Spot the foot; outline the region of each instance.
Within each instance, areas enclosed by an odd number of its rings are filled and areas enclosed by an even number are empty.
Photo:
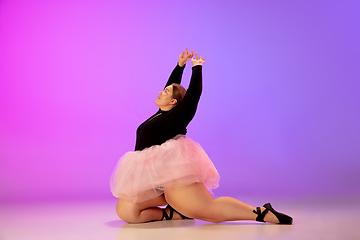
[[[178,213],[174,211],[173,214],[173,216],[171,220],[181,220],[183,219]],[[167,214],[167,216],[170,216],[171,212],[171,210],[167,207],[166,206],[165,210]],[[165,218],[162,220],[166,220]]]
[[[279,221],[277,217],[271,212],[270,211],[265,215],[264,220],[265,222],[274,223],[279,223]],[[261,209],[261,213],[262,212],[267,208],[264,207],[259,208]]]
[[[256,217],[256,221],[264,222],[268,222],[282,224],[292,224],[293,220],[291,217],[285,214],[278,212],[274,209],[272,207],[270,203],[266,203],[262,208],[258,207],[252,211],[259,216]]]

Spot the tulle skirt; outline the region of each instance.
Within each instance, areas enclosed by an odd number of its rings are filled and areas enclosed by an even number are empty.
[[[110,184],[111,191],[116,198],[128,199],[135,203],[137,203],[152,199],[162,194],[169,188],[174,187],[189,185],[196,182],[202,182],[210,191],[218,186],[220,177],[215,167],[205,152],[199,144],[188,138],[183,135],[179,135],[171,139],[160,145],[155,145],[140,151],[136,151],[128,152],[120,158],[112,174]]]

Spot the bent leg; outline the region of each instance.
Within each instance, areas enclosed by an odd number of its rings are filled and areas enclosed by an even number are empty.
[[[188,217],[213,222],[231,221],[240,220],[256,220],[257,215],[252,212],[257,208],[230,197],[222,197],[214,199],[205,186],[201,183],[195,183],[191,185],[168,189],[165,193],[165,198],[168,203],[178,211]],[[275,216],[272,213],[265,216],[265,221],[277,223],[278,222]]]
[[[116,211],[119,218],[126,222],[131,223],[142,223],[151,221],[162,220],[163,210],[156,206],[163,206],[167,204],[163,194],[153,199],[139,203],[134,203],[129,200],[122,199],[118,199],[116,207]],[[182,219],[179,215],[174,213],[173,220]],[[170,210],[166,208],[168,216]]]
[[[161,195],[156,198],[146,201],[139,203],[134,203],[129,200],[119,198],[117,202],[116,209],[117,214],[119,218],[126,222],[131,223],[138,223],[152,221],[157,220],[161,220],[163,213],[161,209],[156,206],[162,206],[167,204],[167,203],[163,195]]]

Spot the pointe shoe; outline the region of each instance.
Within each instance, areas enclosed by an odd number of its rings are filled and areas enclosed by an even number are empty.
[[[173,212],[174,212],[178,213],[183,220],[188,219],[192,220],[194,218],[190,218],[183,215],[173,208],[168,204],[166,208],[169,208],[170,210],[170,214],[171,218],[170,218],[171,220],[173,216]],[[165,209],[163,209],[163,212],[167,215],[165,211]],[[168,221],[169,219],[166,218],[166,215],[165,217]],[[164,216],[163,217],[164,219]]]
[[[256,212],[254,209],[253,212],[258,215],[256,219],[256,221],[262,222],[266,222],[264,220],[264,218],[268,211],[272,212],[277,218],[279,221],[278,225],[279,224],[286,224],[291,225],[293,221],[293,219],[289,216],[285,214],[277,212],[277,211],[273,209],[270,203],[266,203],[263,207],[265,207],[265,209],[262,213],[260,207],[257,207]]]
[[[164,218],[167,220],[172,220],[174,213],[174,212],[178,213],[183,220],[186,219],[191,219],[193,218],[189,218],[183,215],[177,211],[168,204],[165,209],[164,207],[163,210],[162,208],[163,214],[162,219],[160,221],[164,220]],[[166,209],[167,208],[168,208],[170,212],[169,211],[169,215],[167,214]]]
[[[170,210],[169,215],[167,215],[166,208],[163,208],[162,211],[163,211],[163,215],[161,220],[160,221],[164,220],[164,218],[167,220],[172,220],[174,211],[174,209],[170,208],[169,208]]]

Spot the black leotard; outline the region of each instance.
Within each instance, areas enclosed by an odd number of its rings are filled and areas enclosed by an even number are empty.
[[[174,107],[168,111],[163,111],[160,109],[153,115],[140,125],[137,130],[137,134],[135,150],[142,150],[145,148],[155,145],[160,145],[163,143],[179,134],[185,135],[187,131],[186,127],[193,118],[195,114],[202,90],[202,68],[201,64],[196,66],[192,67],[192,74],[189,87],[183,99]],[[177,83],[180,84],[183,72],[185,66],[181,67],[177,64],[170,76],[168,81],[165,87],[173,83]]]

